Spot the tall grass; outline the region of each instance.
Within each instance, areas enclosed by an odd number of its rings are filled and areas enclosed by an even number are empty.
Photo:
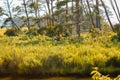
[[[111,42],[110,40],[111,34],[99,36],[94,38],[89,35],[86,33],[85,37],[83,34],[83,39],[81,40],[79,40],[73,36],[65,39],[64,38],[60,41],[56,41],[51,38],[44,36],[39,35],[37,36],[29,36],[23,35],[15,37],[10,37],[2,36],[0,39],[0,73],[3,74],[16,74],[25,75],[23,74],[30,75],[38,75],[42,76],[47,75],[65,75],[78,74],[81,76],[89,76],[92,69],[92,67],[99,67],[100,71],[106,74],[109,73],[113,74],[114,73],[120,74],[120,69],[117,67],[120,67],[120,65],[118,65],[120,61],[120,57],[119,42],[115,43]]]

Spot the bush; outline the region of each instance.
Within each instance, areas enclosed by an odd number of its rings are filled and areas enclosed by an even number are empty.
[[[120,37],[117,36],[117,35],[113,35],[115,36],[112,36],[111,41],[116,42],[120,41]]]
[[[120,37],[120,24],[115,24],[114,26],[115,32],[118,34],[116,35]]]
[[[4,34],[4,35],[11,36],[17,36],[18,34],[18,30],[11,28],[12,29],[7,29],[5,33]]]
[[[99,29],[95,28],[92,28],[90,32],[91,33],[91,37],[94,38],[98,37],[102,35],[102,33]]]
[[[120,61],[119,57],[115,56],[113,57],[111,57],[106,63],[107,68],[109,66],[119,67],[118,68],[120,67],[120,63],[119,65]]]
[[[37,30],[38,34],[45,35],[47,31],[47,28],[45,27],[41,27],[41,28]]]
[[[42,35],[45,35],[51,37],[55,36],[56,34],[54,30],[54,27],[52,26],[47,26],[45,27],[41,27],[40,30],[39,28],[37,32]]]
[[[29,35],[33,35],[34,36],[38,35],[37,30],[39,29],[35,28],[32,28],[25,34]]]

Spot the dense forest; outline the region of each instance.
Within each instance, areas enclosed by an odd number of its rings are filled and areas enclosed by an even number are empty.
[[[93,80],[112,80],[107,76],[101,77],[102,74],[106,75],[110,73],[110,76],[114,77],[120,74],[120,9],[117,0],[108,0],[110,4],[107,7],[107,3],[103,0],[18,0],[16,4],[16,0],[4,0],[3,6],[0,7],[0,18],[4,20],[0,24],[2,25],[0,31],[0,75],[6,75],[35,76],[39,77],[60,76],[68,76],[89,77],[92,75]],[[118,23],[114,25],[111,19],[112,14],[113,12],[115,17]],[[120,80],[119,76],[113,80]],[[111,14],[111,12],[111,8],[113,10]]]

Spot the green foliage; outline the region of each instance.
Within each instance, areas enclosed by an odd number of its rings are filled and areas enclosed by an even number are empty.
[[[30,36],[30,35],[34,36],[38,35],[37,30],[39,29],[35,28],[32,28],[29,30],[28,31],[26,34]]]
[[[118,37],[120,37],[120,24],[115,24],[114,27],[116,34],[117,32]]]
[[[4,11],[2,7],[0,7],[0,16],[1,16],[5,13],[2,11]]]
[[[55,26],[51,26],[41,27],[40,30],[39,28],[37,32],[41,35],[45,35],[51,37],[53,37],[57,35],[61,35],[65,37],[69,36],[72,31],[72,28],[70,28],[70,32],[68,33],[66,28],[61,24],[56,24]]]
[[[37,32],[41,35],[45,35],[51,37],[55,36],[56,34],[54,30],[54,27],[52,26],[48,26],[46,27],[41,27],[40,30],[39,28]]]
[[[110,25],[106,22],[102,22],[101,26],[103,31],[106,33],[109,31],[111,31]]]
[[[13,28],[9,29],[7,29],[5,33],[4,34],[4,35],[11,36],[17,36],[19,31]]]
[[[41,27],[40,30],[39,28],[37,32],[42,35],[45,35],[47,30],[46,27]]]
[[[77,36],[69,36],[67,39],[69,43],[75,44],[82,43],[80,44],[84,43],[84,37],[81,36],[79,39]]]
[[[120,37],[116,35],[114,35],[113,37],[112,35],[111,41],[116,42],[120,41]]]
[[[112,57],[111,58],[107,60],[106,65],[107,66],[111,66],[120,67],[119,61],[120,63],[120,58],[116,56],[114,56]]]
[[[55,33],[60,34],[64,34],[65,30],[66,30],[63,26],[62,24],[57,24],[54,28]]]
[[[39,6],[38,2],[33,2],[29,4],[30,9],[31,8],[34,8],[35,10],[38,9],[38,4]]]

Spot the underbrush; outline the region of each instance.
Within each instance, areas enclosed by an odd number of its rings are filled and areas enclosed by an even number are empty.
[[[116,75],[120,74],[120,69],[117,67],[119,67],[120,57],[119,42],[115,43],[111,41],[111,37],[109,34],[104,36],[93,37],[87,34],[82,37],[83,38],[78,38],[75,36],[68,37],[66,38],[62,37],[60,41],[57,41],[53,38],[41,35],[35,36],[22,35],[13,37],[10,37],[4,36],[0,38],[0,71],[1,75],[3,73],[8,74],[8,73],[12,74],[16,74],[23,75],[23,74],[30,75],[37,75],[41,76],[48,75],[58,75],[56,76],[63,75],[78,74],[81,76],[90,76],[90,73],[92,69],[93,66],[99,67],[100,71],[106,74],[108,73],[112,74],[117,73]]]

